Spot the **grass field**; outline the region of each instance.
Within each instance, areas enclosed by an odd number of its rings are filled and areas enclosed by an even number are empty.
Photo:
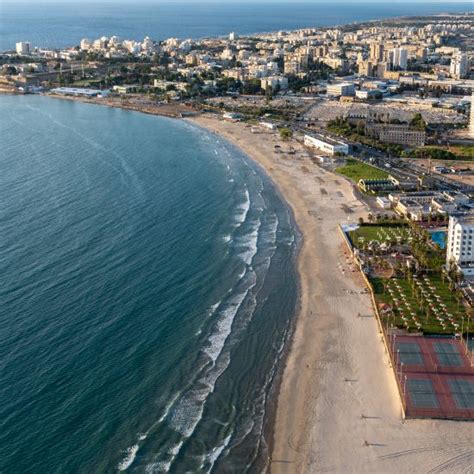
[[[423,310],[420,306],[420,302],[414,293],[410,283],[406,278],[396,278],[395,280],[401,288],[401,292],[407,300],[405,300],[411,307],[411,311],[407,310],[402,304],[400,309],[407,315],[415,313],[421,325],[421,332],[433,334],[453,334],[455,331],[452,325],[448,324],[445,330],[434,315],[426,316]],[[442,298],[442,303],[446,305],[445,311],[452,315],[461,328],[462,324],[462,317],[466,314],[465,309],[462,304],[459,304],[454,294],[446,283],[442,281],[439,275],[429,275],[430,284],[435,288],[434,292]],[[405,327],[404,321],[402,320],[400,311],[394,304],[394,302],[389,292],[384,290],[384,283],[387,288],[387,280],[383,280],[378,278],[371,278],[370,280],[374,289],[375,296],[377,303],[387,303],[393,306],[395,317],[390,319],[390,323],[401,328]],[[409,319],[409,330],[417,330],[413,321]],[[464,326],[466,330],[467,323],[465,319]]]
[[[409,226],[402,224],[395,223],[388,225],[364,225],[353,231],[348,232],[353,244],[356,248],[361,248],[361,244],[370,242],[371,241],[378,241],[380,244],[387,240],[391,240],[398,235],[402,238],[402,243],[406,243],[411,234]]]
[[[336,172],[340,173],[350,179],[356,183],[361,179],[384,179],[388,177],[388,173],[372,166],[354,159],[349,158],[344,166],[336,168]]]
[[[457,155],[460,159],[473,161],[474,159],[474,145],[456,145],[450,147],[450,150]]]
[[[432,157],[434,159],[438,159],[442,161],[446,161],[448,164],[454,160],[450,159],[445,159],[441,156],[437,156],[436,152],[448,152],[455,155],[451,158],[466,161],[474,161],[474,145],[451,145],[449,146],[426,146],[418,148],[414,153],[427,153],[433,152]],[[425,158],[429,157],[426,154]]]
[[[428,283],[423,275],[416,280],[421,283],[426,294],[423,298],[417,283],[413,283],[401,274],[400,269],[397,276],[390,278],[384,278],[379,276],[376,271],[372,271],[369,280],[373,288],[377,303],[387,303],[393,308],[393,314],[390,318],[390,324],[400,328],[432,334],[452,334],[461,330],[462,324],[462,319],[466,314],[466,310],[462,303],[459,303],[455,293],[450,289],[448,283],[443,281],[439,273],[432,271],[427,274]],[[410,244],[413,231],[407,224],[394,222],[384,224],[365,224],[348,233],[354,247],[363,251],[365,256],[372,260],[373,255],[364,248],[369,242],[374,241],[380,243],[397,241],[404,245]],[[374,259],[382,259],[387,262],[395,263],[388,254],[380,254]],[[437,250],[432,250],[433,258],[440,254],[444,255],[443,251]],[[376,268],[377,261],[372,269]],[[457,329],[452,322],[458,325]],[[436,318],[441,317],[442,321]],[[453,318],[453,322],[448,320]],[[466,320],[464,326],[466,329]]]

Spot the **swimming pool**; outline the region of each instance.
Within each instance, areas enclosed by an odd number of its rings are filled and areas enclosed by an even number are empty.
[[[446,247],[446,242],[447,232],[442,230],[440,231],[430,231],[432,241],[439,245],[440,248],[443,249]]]

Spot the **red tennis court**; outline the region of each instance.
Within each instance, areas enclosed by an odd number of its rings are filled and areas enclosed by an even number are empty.
[[[389,340],[392,359],[403,398],[407,417],[419,417],[461,419],[474,419],[474,372],[466,346],[462,341],[452,338],[415,336],[392,334]]]

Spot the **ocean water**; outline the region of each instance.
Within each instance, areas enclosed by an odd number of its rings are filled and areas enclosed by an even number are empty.
[[[263,465],[268,450],[264,430],[278,362],[291,330],[297,298],[295,259],[299,238],[288,209],[268,178],[254,163],[224,140],[187,123],[133,112],[37,96],[0,96],[0,348],[0,473],[75,472],[253,472]]]
[[[473,11],[472,2],[394,1],[354,1],[350,2],[306,1],[235,1],[155,1],[133,0],[115,1],[35,1],[1,0],[0,5],[0,50],[13,49],[16,41],[30,41],[34,46],[55,47],[77,45],[82,38],[94,39],[104,35],[138,40],[147,35],[155,39],[163,39],[171,37],[194,38],[225,35],[232,31],[243,34],[309,27],[334,25],[400,16]]]

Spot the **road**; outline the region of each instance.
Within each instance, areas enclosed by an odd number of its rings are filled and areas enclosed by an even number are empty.
[[[395,158],[381,151],[369,146],[357,143],[349,143],[357,150],[352,153],[355,158],[368,163],[393,175],[395,178],[403,180],[410,179],[416,179],[426,175],[426,169],[401,158]],[[459,191],[467,193],[474,192],[474,186],[460,184],[436,173],[432,173],[431,178],[433,185],[433,189],[447,191]],[[303,133],[308,133],[308,130],[298,125],[292,124],[287,124],[293,131]],[[325,129],[315,131],[320,133],[329,134]]]

